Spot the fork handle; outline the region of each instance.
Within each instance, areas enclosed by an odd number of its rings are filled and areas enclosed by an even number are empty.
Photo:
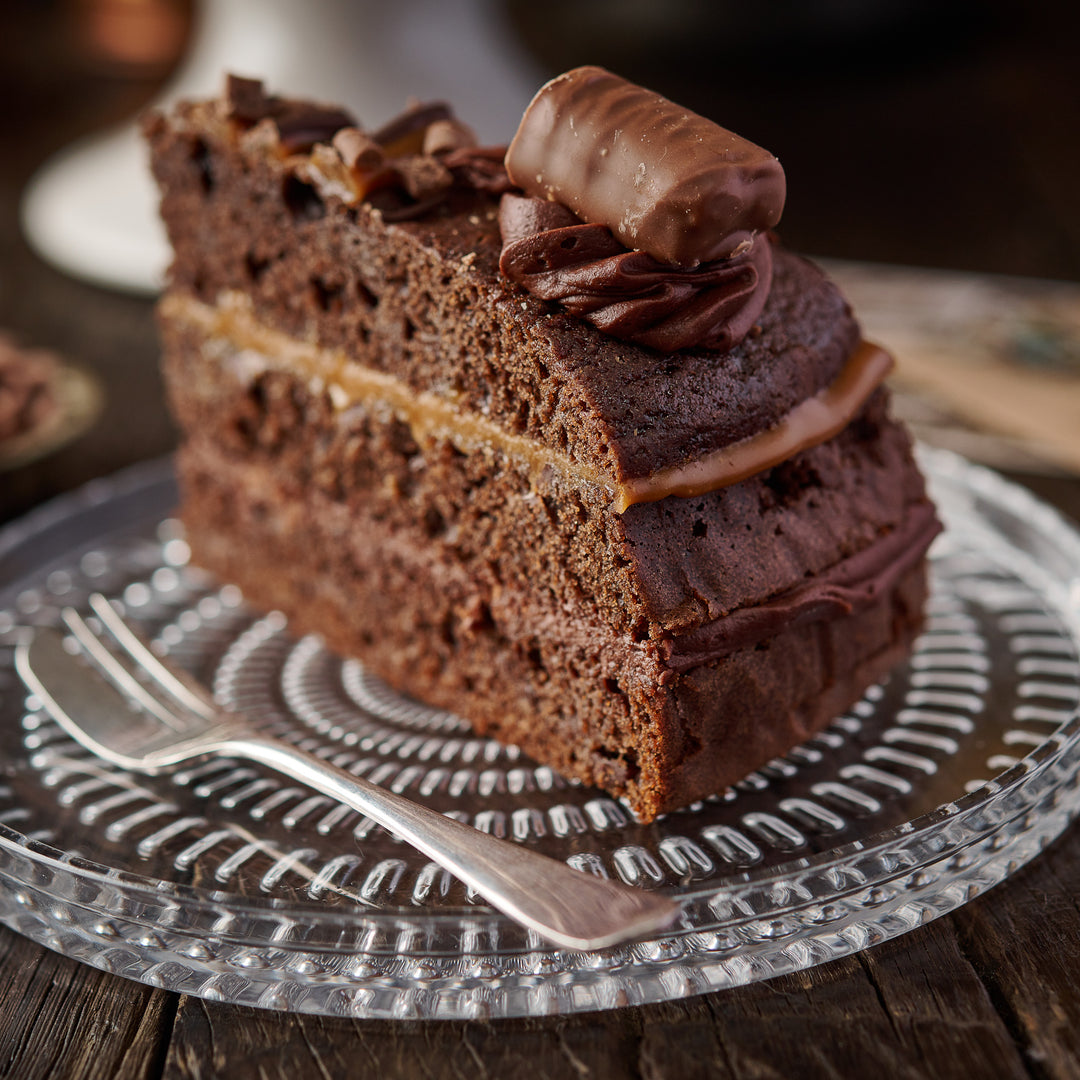
[[[592,950],[646,935],[670,924],[681,911],[673,900],[570,868],[566,864],[475,829],[345,771],[284,742],[254,735],[223,739],[217,748],[224,754],[253,760],[292,777],[369,817],[455,875],[498,910],[561,947]]]

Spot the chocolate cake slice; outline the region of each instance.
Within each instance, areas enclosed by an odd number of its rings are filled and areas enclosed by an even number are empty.
[[[624,799],[643,821],[720,790],[824,726],[903,656],[920,624],[927,547],[938,528],[905,432],[887,416],[887,354],[864,342],[846,303],[814,265],[785,251],[770,234],[783,200],[783,172],[766,152],[598,69],[581,69],[543,88],[510,150],[479,148],[445,106],[420,106],[371,134],[340,109],[268,96],[259,83],[233,78],[223,99],[183,104],[146,122],[175,260],[160,312],[170,403],[184,435],[177,459],[192,555],[259,604],[284,610],[296,632],[316,632],[403,692],[461,714],[481,733],[519,744],[531,757]],[[675,148],[702,141],[716,152],[706,163]],[[586,175],[591,199],[573,195]]]

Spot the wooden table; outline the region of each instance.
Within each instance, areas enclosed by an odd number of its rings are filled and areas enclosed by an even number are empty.
[[[1074,829],[1008,882],[937,922],[857,956],[766,983],[668,1004],[563,1018],[486,1023],[358,1022],[273,1014],[195,1000],[118,979],[60,957],[0,927],[0,1077],[296,1077],[301,1076],[634,1078],[859,1076],[1080,1077],[1080,830]],[[0,325],[94,368],[106,384],[107,414],[88,437],[45,460],[0,478],[0,522],[91,477],[169,450],[174,436],[161,404],[151,304],[77,284],[38,262],[18,236],[15,211],[18,188],[45,151],[105,114],[123,115],[150,87],[82,75],[58,64],[51,82],[38,71],[30,104],[5,114],[11,126],[0,161]],[[796,206],[791,228],[800,245],[824,253],[1080,278],[1080,208],[1054,186],[1076,159],[1077,82],[1064,44],[1077,38],[1059,24],[1048,29],[1038,64],[1033,39],[1006,36],[968,82],[935,68],[929,80],[968,88],[960,104],[953,94],[943,117],[924,116],[933,145],[964,105],[977,129],[1011,138],[1021,156],[1007,175],[978,174],[1013,200],[992,226],[1000,231],[980,246],[941,231],[924,237],[921,250],[902,223],[871,231],[890,195],[878,189],[871,206],[845,195],[823,213],[827,225],[851,215],[842,236]],[[926,82],[912,79],[905,93],[894,71],[876,99],[884,128],[927,100]],[[1027,477],[1038,493],[1080,519],[1080,480]],[[39,8],[23,0],[13,11],[38,51],[51,49]],[[850,109],[826,87],[839,128],[846,116],[866,116],[868,91],[853,93]],[[1055,222],[1059,230],[1017,246],[1025,222]],[[11,47],[0,49],[8,83],[29,67]],[[1040,76],[1011,97],[1005,91],[1017,69]],[[1051,137],[1058,129],[1072,132],[1071,146],[1060,149]],[[1039,120],[1040,92],[1058,109]],[[828,195],[827,176],[813,182],[819,201]],[[894,195],[920,171],[895,177]],[[802,142],[791,155],[806,159]],[[814,107],[802,96],[803,116]],[[799,126],[787,115],[782,128]]]

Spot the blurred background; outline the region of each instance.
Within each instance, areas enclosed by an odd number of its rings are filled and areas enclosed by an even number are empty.
[[[511,9],[523,37],[552,71],[587,62],[604,64],[677,100],[774,151],[785,165],[789,195],[780,232],[788,246],[815,254],[887,262],[1080,280],[1080,206],[1075,178],[1080,174],[1080,85],[1077,50],[1080,4],[1039,0],[772,0],[766,3],[710,2],[706,0],[546,0],[542,5],[515,0]]]
[[[357,28],[355,44],[338,36],[332,62],[306,54],[299,70],[326,78],[333,67],[363,87],[363,74],[391,87],[408,78],[421,95],[434,83],[468,120],[468,103],[503,97],[504,114],[515,115],[541,79],[580,63],[599,63],[693,108],[774,151],[786,166],[789,196],[780,232],[788,246],[829,260],[871,325],[930,326],[946,346],[927,352],[912,408],[925,422],[966,429],[976,453],[987,426],[1015,452],[1002,462],[1034,475],[1080,469],[1080,446],[1047,448],[1031,437],[1039,416],[1014,429],[994,417],[994,395],[972,412],[947,386],[933,387],[944,351],[970,351],[970,362],[1018,365],[1025,380],[1047,383],[1046,400],[1068,398],[1080,409],[1080,291],[969,276],[973,273],[1080,283],[1080,64],[1080,6],[1071,1],[783,0],[754,4],[712,0],[401,0],[394,6],[396,46],[374,57],[362,27],[386,16],[377,4],[351,4],[291,4],[299,28],[325,11],[346,9]],[[37,256],[20,227],[19,206],[29,181],[50,156],[76,139],[130,119],[162,90],[191,46],[202,8],[189,0],[0,0],[0,146],[0,333],[24,347],[44,348],[97,384],[81,422],[48,446],[0,463],[0,521],[82,480],[169,450],[174,436],[161,402],[151,299],[73,278]],[[495,95],[474,59],[459,60],[444,24],[466,29],[480,16],[497,26],[491,70],[506,92]],[[373,127],[391,115],[386,102],[347,101]],[[255,26],[221,47],[247,57],[260,29]],[[946,275],[894,273],[896,266],[949,271]],[[994,319],[1011,304],[1018,314],[1004,329]],[[490,139],[500,119],[494,112],[479,125]],[[1073,414],[1056,417],[1066,444]],[[6,375],[0,348],[0,414]]]

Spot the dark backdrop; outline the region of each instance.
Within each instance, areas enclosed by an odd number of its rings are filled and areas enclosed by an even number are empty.
[[[781,231],[789,246],[823,255],[1074,279],[1080,272],[1080,4],[994,0],[773,0],[747,3],[736,0],[511,0],[512,17],[535,53],[553,72],[583,63],[599,63],[665,94],[765,146],[780,157],[787,171],[789,196]]]

